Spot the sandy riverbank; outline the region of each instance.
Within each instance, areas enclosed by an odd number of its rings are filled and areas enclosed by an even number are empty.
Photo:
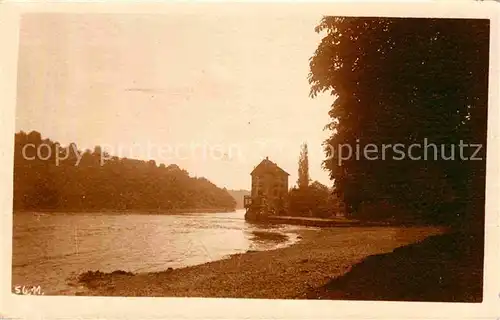
[[[84,295],[121,296],[151,296],[202,297],[261,298],[302,298],[313,289],[322,287],[333,278],[345,274],[352,266],[368,256],[390,252],[396,248],[420,241],[432,235],[443,233],[442,229],[430,227],[409,227],[405,228],[391,227],[352,227],[301,231],[302,240],[298,243],[283,249],[234,255],[226,259],[212,262],[201,265],[154,273],[128,274],[115,273],[97,277],[91,277],[84,283],[88,290]]]

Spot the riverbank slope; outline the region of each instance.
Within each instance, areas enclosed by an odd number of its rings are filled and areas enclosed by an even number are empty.
[[[432,236],[420,242],[397,248],[393,252],[370,256],[357,264],[344,276],[333,279],[320,288],[310,290],[304,297],[311,299],[368,300],[408,301],[451,302],[482,302],[484,247],[484,238],[481,232],[452,232],[445,234]]]
[[[333,278],[341,276],[349,271],[351,267],[368,256],[390,252],[396,248],[420,241],[430,236],[444,233],[443,229],[432,227],[354,227],[350,228],[330,228],[301,231],[302,242],[282,249],[233,255],[226,259],[195,266],[153,273],[130,274],[117,272],[96,277],[87,277],[84,282],[88,291],[80,294],[101,296],[200,297],[262,298],[271,299],[290,299],[305,298],[312,290],[322,287]]]

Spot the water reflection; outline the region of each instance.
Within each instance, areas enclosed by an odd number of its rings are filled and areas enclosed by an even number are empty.
[[[70,293],[73,289],[67,285],[67,279],[89,270],[99,270],[105,272],[110,272],[118,269],[133,272],[151,272],[199,264],[223,258],[231,254],[242,253],[251,250],[270,250],[288,245],[296,241],[296,236],[292,230],[282,226],[261,225],[249,224],[244,221],[244,211],[238,211],[233,213],[164,215],[129,214],[125,215],[96,213],[76,214],[52,213],[43,214],[19,213],[14,214],[13,247],[13,285],[43,285],[45,294]]]

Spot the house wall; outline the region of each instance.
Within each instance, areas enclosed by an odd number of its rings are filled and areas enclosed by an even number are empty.
[[[266,198],[268,204],[272,207],[279,209],[280,206],[283,206],[284,199],[286,198],[288,191],[288,175],[284,174],[274,173],[263,173],[265,174],[256,175],[252,176],[252,187],[251,194],[252,198],[256,198],[260,195]]]

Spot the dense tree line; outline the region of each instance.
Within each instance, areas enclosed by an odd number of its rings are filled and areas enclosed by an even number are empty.
[[[288,206],[287,215],[323,218],[328,218],[340,213],[338,200],[334,195],[331,189],[317,181],[310,183],[308,152],[308,148],[306,143],[302,144],[298,164],[298,175],[297,186],[289,190],[288,195]]]
[[[286,215],[324,218],[329,218],[338,213],[339,213],[337,200],[332,193],[331,189],[315,180],[314,182],[305,187],[295,187],[290,190],[288,195],[289,207],[289,211]]]
[[[331,120],[327,127],[333,131],[325,146],[327,159],[324,164],[334,182],[335,191],[345,200],[349,214],[374,218],[405,215],[430,222],[456,224],[484,223],[486,134],[488,96],[489,20],[475,19],[360,18],[356,17],[324,17],[315,30],[325,34],[310,61],[311,97],[325,91],[332,95],[333,104],[329,113]],[[437,157],[427,160],[395,159],[396,152],[389,150],[384,159],[369,160],[362,156],[358,160],[354,156],[340,162],[338,145],[359,145],[362,151],[369,142],[378,146],[401,144],[407,147],[413,144],[423,144],[424,139],[438,146]],[[482,148],[475,158],[480,160],[465,160],[458,155],[460,140],[465,144],[480,144]],[[423,156],[426,151],[422,148],[413,148],[413,157]],[[470,158],[476,149],[465,147],[464,156]],[[450,159],[443,159],[444,152],[450,158],[452,145],[456,154]],[[426,150],[436,154],[434,147]],[[448,147],[443,153],[441,145]]]
[[[74,143],[64,149],[59,144],[48,139],[43,139],[40,133],[34,131],[27,134],[21,131],[15,135],[14,186],[14,210],[66,210],[70,211],[101,210],[115,210],[164,211],[208,209],[225,210],[234,210],[235,202],[227,190],[219,188],[207,179],[190,177],[188,172],[173,164],[166,166],[164,164],[156,165],[155,161],[145,161],[114,157],[102,162],[103,152],[99,146],[92,150],[80,151]],[[79,154],[81,158],[77,165]]]

